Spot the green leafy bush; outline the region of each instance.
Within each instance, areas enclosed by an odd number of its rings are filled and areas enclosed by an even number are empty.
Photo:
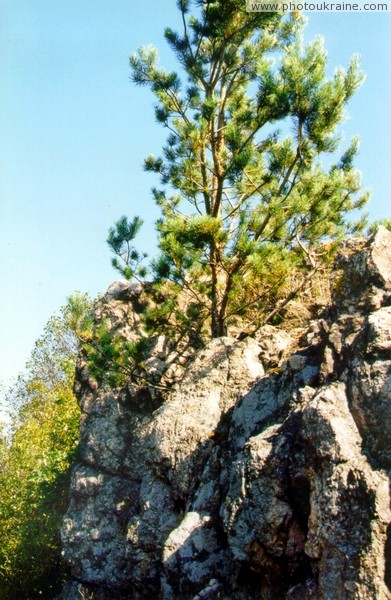
[[[62,517],[66,509],[69,484],[70,468],[77,446],[80,411],[72,391],[77,342],[61,316],[50,319],[41,338],[37,342],[26,371],[8,391],[8,404],[12,414],[12,426],[8,437],[3,436],[0,446],[0,600],[16,600],[42,598],[52,598],[60,590],[64,574],[61,559],[60,530]]]

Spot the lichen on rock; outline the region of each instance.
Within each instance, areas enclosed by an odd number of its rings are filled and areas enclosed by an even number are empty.
[[[214,339],[180,366],[162,403],[152,402],[147,389],[127,383],[122,389],[95,385],[81,360],[76,385],[83,413],[78,461],[73,468],[69,505],[62,528],[63,552],[73,578],[64,589],[62,600],[77,600],[81,594],[103,600],[115,598],[199,600],[203,599],[248,600],[263,598],[363,600],[391,598],[391,526],[389,474],[391,467],[391,234],[381,227],[370,239],[346,246],[337,262],[332,306],[310,323],[297,343],[288,332],[268,326],[258,332],[257,339]],[[125,335],[134,336],[140,328],[142,286],[127,287],[124,283],[113,285],[98,308]],[[156,342],[147,361],[151,370],[176,369],[162,338]]]

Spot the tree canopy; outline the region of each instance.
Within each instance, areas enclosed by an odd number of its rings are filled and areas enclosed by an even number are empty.
[[[228,325],[237,318],[259,325],[271,319],[289,299],[306,286],[338,240],[363,228],[365,218],[350,223],[352,211],[364,207],[368,194],[360,194],[360,175],[352,165],[359,146],[356,137],[337,160],[335,155],[340,143],[339,126],[345,118],[345,106],[364,79],[356,57],[346,69],[338,68],[330,79],[327,75],[327,56],[320,38],[305,46],[303,42],[304,21],[300,14],[246,13],[244,2],[237,0],[213,1],[179,0],[177,4],[182,17],[182,32],[165,29],[165,37],[180,64],[180,73],[166,71],[159,66],[157,50],[151,46],[142,48],[130,58],[133,83],[150,88],[156,99],[155,112],[157,121],[167,129],[168,135],[161,157],[148,156],[144,169],[160,175],[161,187],[153,189],[153,197],[161,209],[161,217],[157,224],[159,255],[152,263],[153,275],[171,304],[177,305],[180,292],[184,290],[189,300],[184,316],[210,326],[211,337],[226,335]],[[127,221],[120,220],[111,231],[110,247],[124,260],[120,245],[121,231]],[[140,253],[127,256],[127,272],[131,277],[139,265]],[[135,234],[141,220],[128,221],[128,233]]]
[[[80,410],[72,390],[78,344],[76,338],[67,325],[67,309],[63,309],[63,314],[50,319],[42,335],[36,343],[26,371],[8,391],[9,408],[13,416],[11,432],[0,437],[0,600],[19,600],[23,598],[51,598],[60,591],[65,573],[61,557],[60,529],[68,498],[70,467],[75,455],[79,433]]]

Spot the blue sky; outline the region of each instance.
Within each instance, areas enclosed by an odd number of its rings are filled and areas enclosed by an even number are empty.
[[[0,0],[0,282],[0,380],[8,381],[22,369],[47,320],[75,290],[87,291],[94,295],[104,291],[116,277],[105,242],[108,227],[123,214],[143,216],[146,224],[138,243],[146,251],[153,250],[154,224],[157,213],[150,195],[150,188],[157,182],[142,170],[143,157],[151,153],[158,154],[166,134],[154,121],[152,99],[147,90],[134,87],[129,80],[128,55],[142,45],[158,46],[162,64],[172,64],[171,54],[163,39],[164,26],[180,27],[174,0],[150,0],[146,2],[125,0]],[[391,156],[391,13],[327,14],[310,14],[306,40],[322,33],[329,54],[330,74],[339,64],[346,65],[354,52],[361,55],[363,69],[367,74],[366,82],[349,105],[349,119],[343,126],[347,139],[358,132],[363,142],[357,165],[363,173],[363,185],[372,189],[373,195],[369,209],[372,219],[390,216],[390,197],[388,175]]]

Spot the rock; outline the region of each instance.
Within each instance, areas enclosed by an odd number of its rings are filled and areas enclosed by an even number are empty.
[[[366,312],[380,307],[391,290],[391,232],[381,225],[372,236],[363,244],[363,241],[358,241],[354,247],[347,252],[343,252],[337,261],[336,266],[342,268],[342,272],[337,274],[334,281],[332,297],[336,305],[350,314],[362,309]]]
[[[194,476],[199,465],[204,463],[214,443],[214,435],[223,416],[264,372],[262,365],[257,358],[259,353],[259,347],[254,341],[248,339],[241,343],[230,338],[218,338],[210,342],[207,348],[198,354],[195,360],[190,366],[177,389],[173,391],[169,400],[155,413],[154,418],[142,433],[143,438],[150,449],[148,461],[152,464],[158,475],[162,476],[162,465],[165,476],[173,487],[177,496],[186,498],[194,484]]]
[[[129,294],[129,295],[141,293],[144,287],[139,283],[133,283],[128,280],[122,279],[114,282],[110,285],[106,293],[106,297],[109,299],[120,299]]]
[[[281,426],[272,426],[249,439],[242,452],[237,455],[231,469],[229,490],[224,503],[224,525],[229,537],[229,545],[236,560],[248,562],[253,570],[270,579],[270,586],[275,598],[289,592],[289,585],[301,578],[304,585],[308,578],[313,593],[313,576],[317,578],[316,598],[346,598],[346,578],[356,583],[356,598],[386,598],[387,591],[384,581],[384,555],[378,550],[386,544],[387,526],[390,518],[388,478],[385,474],[373,471],[361,451],[361,438],[349,410],[344,385],[339,383],[321,389],[301,408],[292,412]]]
[[[73,492],[68,512],[63,524],[63,537],[68,541],[64,551],[64,556],[68,561],[71,556],[73,574],[77,579],[90,583],[99,584],[116,589],[121,587],[128,582],[130,573],[127,561],[127,550],[126,537],[123,532],[122,515],[126,514],[125,505],[126,499],[134,497],[136,484],[129,482],[120,477],[93,471],[89,467],[78,467],[73,474]]]
[[[277,367],[293,342],[292,336],[286,332],[270,325],[265,325],[260,328],[256,334],[255,338],[260,347],[260,357],[266,368]]]
[[[178,590],[181,594],[190,593],[195,589],[200,589],[201,598],[219,588],[215,585],[210,586],[211,572],[221,575],[226,571],[225,566],[229,557],[227,551],[222,547],[216,527],[210,514],[188,511],[177,528],[172,531],[165,542],[162,559],[165,576],[164,586],[167,593],[170,587],[173,599],[177,597]],[[178,581],[182,582],[179,591],[178,589]]]
[[[380,357],[383,356],[386,358],[390,356],[391,348],[391,307],[386,307],[380,309],[373,313],[368,318],[368,335],[367,352],[372,355],[376,354]]]
[[[282,309],[281,313],[284,319],[289,325],[289,329],[300,328],[306,325],[311,318],[312,314],[310,310],[306,305],[301,302],[296,300],[292,300]]]
[[[104,600],[121,598],[172,600],[254,600],[264,598],[295,600],[344,600],[391,599],[391,524],[389,475],[391,468],[391,233],[381,227],[370,239],[345,242],[337,261],[332,304],[320,319],[310,321],[300,338],[268,325],[259,330],[256,340],[217,339],[181,358],[163,336],[155,336],[146,361],[151,376],[172,386],[161,402],[156,402],[148,385],[138,387],[129,381],[121,390],[97,385],[80,357],[76,386],[83,414],[78,458],[73,469],[69,505],[62,528],[64,556],[73,578],[64,588],[61,600],[75,600],[83,596]],[[145,288],[118,282],[97,306],[96,319],[107,318],[119,334],[134,341],[143,334],[141,312],[149,301]]]
[[[127,395],[120,391],[99,390],[92,401],[90,391],[80,398],[81,406],[86,412],[82,421],[80,448],[81,464],[75,466],[71,500],[63,525],[64,557],[71,566],[73,575],[89,585],[104,585],[116,590],[126,589],[130,582],[135,594],[155,594],[159,586],[159,548],[164,557],[165,587],[167,595],[171,579],[176,578],[179,564],[183,572],[176,589],[199,589],[207,584],[216,569],[216,561],[223,568],[226,552],[216,553],[218,536],[212,525],[212,517],[204,510],[201,527],[196,527],[186,548],[176,551],[174,547],[191,526],[190,517],[181,518],[182,511],[197,479],[201,477],[213,446],[222,420],[236,402],[265,372],[258,358],[260,351],[258,344],[250,339],[241,342],[228,338],[221,338],[210,342],[189,367],[181,383],[163,405],[152,414],[135,413]],[[213,551],[209,560],[204,559],[202,568],[195,563],[183,569],[188,551],[198,548],[204,556],[208,541]],[[95,468],[100,475],[85,476],[85,468]],[[210,502],[210,494],[206,493],[206,504]],[[123,480],[122,495],[117,495]],[[121,574],[113,565],[120,565]]]

